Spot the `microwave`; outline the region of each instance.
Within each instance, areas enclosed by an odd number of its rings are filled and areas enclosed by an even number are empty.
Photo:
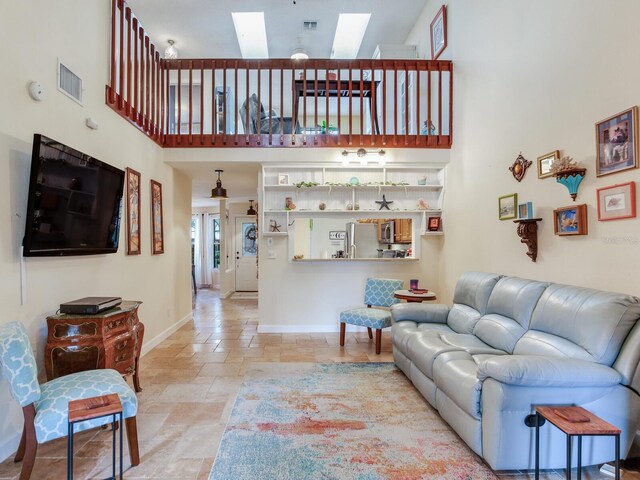
[[[394,221],[389,221],[381,223],[380,234],[380,243],[386,244],[390,244],[394,243],[395,236],[394,227]]]

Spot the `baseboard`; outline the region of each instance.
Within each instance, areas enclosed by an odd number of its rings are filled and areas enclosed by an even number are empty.
[[[221,299],[225,299],[230,297],[235,291],[233,290],[229,290],[229,291],[222,293],[224,292],[220,292],[219,296]]]
[[[335,325],[258,325],[257,332],[260,333],[335,333],[340,331],[340,324],[338,323]],[[362,327],[349,325],[347,327],[347,332],[362,332],[367,331],[366,327]]]
[[[141,352],[141,356],[143,356],[171,335],[188,322],[193,318],[191,313],[190,313],[173,325],[154,337],[148,341],[145,339],[143,342],[143,347]]]
[[[16,432],[15,434],[10,436],[6,439],[0,445],[0,462],[1,462],[8,458],[17,451],[21,436],[21,432]]]

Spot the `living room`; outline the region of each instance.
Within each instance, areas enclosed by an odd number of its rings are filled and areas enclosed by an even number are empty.
[[[1,230],[1,298],[6,311],[1,324],[18,319],[27,328],[42,377],[47,329],[45,320],[64,301],[91,295],[115,295],[143,302],[139,314],[146,327],[141,376],[145,395],[171,397],[178,385],[198,385],[198,375],[187,368],[168,368],[181,362],[164,356],[198,343],[190,340],[207,332],[206,315],[227,314],[226,322],[244,322],[240,330],[228,323],[226,335],[240,335],[242,331],[278,335],[282,345],[289,334],[298,348],[281,349],[276,358],[287,361],[318,361],[332,356],[314,354],[314,335],[326,333],[336,350],[339,313],[361,303],[366,276],[415,279],[438,294],[438,303],[451,305],[457,281],[464,272],[481,271],[640,296],[636,273],[640,269],[638,218],[599,222],[597,189],[640,180],[637,167],[598,177],[595,127],[604,120],[638,104],[637,91],[640,69],[634,47],[640,40],[636,25],[640,8],[633,0],[620,1],[606,11],[598,1],[481,2],[453,0],[447,3],[448,42],[440,59],[454,61],[453,143],[450,150],[388,148],[388,163],[447,164],[444,235],[437,237],[419,236],[420,261],[404,263],[292,263],[287,238],[260,236],[259,249],[274,251],[276,259],[259,258],[259,304],[226,304],[203,293],[199,312],[192,310],[190,258],[193,180],[179,166],[180,162],[209,163],[209,189],[214,187],[216,162],[246,162],[252,164],[335,163],[341,149],[311,148],[215,149],[163,149],[106,107],[104,86],[109,78],[110,1],[90,3],[77,0],[58,4],[41,1],[7,6],[0,22],[7,66],[0,74],[2,111],[12,113],[0,119],[0,147],[5,153],[0,188],[6,194],[1,206],[6,227]],[[118,254],[82,257],[25,258],[21,257],[33,133],[44,134],[120,168],[131,167],[142,174],[143,254],[126,256],[122,241]],[[536,262],[532,262],[512,220],[499,220],[497,199],[517,192],[519,205],[531,201],[538,221]],[[538,179],[537,157],[558,150],[587,170],[574,203],[566,187],[549,178]],[[22,427],[22,413],[3,379],[0,390],[0,459],[9,458],[17,448]],[[148,223],[151,206],[148,187],[151,178],[163,186],[164,254],[152,256]],[[429,29],[442,3],[428,1],[401,43],[416,45],[420,59],[430,59]],[[566,237],[554,233],[554,212],[557,208],[586,204],[588,234]],[[83,107],[56,92],[56,62],[59,57],[83,78]],[[384,334],[382,355],[378,358],[364,333],[355,332],[347,340],[348,357],[356,361],[392,361],[390,338]],[[209,366],[210,380],[222,392],[239,383],[252,352],[241,351],[239,366]],[[174,478],[196,478],[214,453],[199,456],[198,472],[180,477],[190,463],[186,455],[173,466]],[[139,426],[162,436],[163,412],[150,410],[145,428],[141,414]],[[520,183],[509,170],[520,153],[533,163]],[[49,92],[41,103],[29,98],[29,82],[40,81]],[[163,472],[161,462],[142,470],[141,477]],[[230,410],[234,399],[218,399],[216,408]],[[145,464],[144,446],[141,464],[125,473],[132,479]],[[263,345],[257,358],[267,361],[269,348]],[[52,463],[38,457],[42,475]],[[173,383],[148,383],[162,374]],[[177,423],[182,429],[198,430],[198,418],[189,426]],[[86,127],[88,117],[99,123],[97,131]],[[12,479],[19,471],[19,465],[8,470]],[[232,371],[237,378],[212,374]],[[305,0],[289,8],[305,8]],[[214,428],[225,429],[218,417]],[[186,393],[198,388],[183,387]]]

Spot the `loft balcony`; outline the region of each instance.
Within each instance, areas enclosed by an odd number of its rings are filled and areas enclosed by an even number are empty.
[[[410,59],[387,60],[271,59],[252,60],[240,59],[162,59],[138,20],[123,0],[112,0],[110,79],[106,89],[106,104],[164,148],[302,147],[364,148],[450,148],[452,143],[452,62]]]

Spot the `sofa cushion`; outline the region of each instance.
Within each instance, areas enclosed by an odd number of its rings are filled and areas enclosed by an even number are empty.
[[[447,323],[453,331],[458,333],[469,334],[473,333],[474,327],[481,317],[481,314],[476,310],[466,305],[456,304],[451,309],[448,316]]]
[[[640,299],[629,295],[606,292],[566,285],[552,284],[545,290],[532,314],[530,329],[517,343],[514,349],[515,354],[547,355],[559,357],[567,357],[590,360],[610,366],[615,361],[624,340],[640,317]]]
[[[391,316],[390,311],[376,308],[368,308],[359,308],[341,312],[340,315],[340,322],[343,323],[377,329],[382,329],[391,326]]]
[[[505,277],[500,279],[494,288],[490,296],[487,307],[487,314],[480,318],[474,328],[474,334],[491,346],[512,353],[516,343],[528,329],[532,313],[540,297],[549,284],[548,283],[522,279],[517,277]]]
[[[498,281],[503,276],[495,274],[482,272],[465,272],[459,279],[456,285],[454,294],[453,303],[467,305],[480,313],[481,315],[485,313],[490,294]]]
[[[453,331],[445,324],[438,324],[418,323],[410,321],[403,321],[394,324],[392,328],[392,344],[405,355],[408,355],[408,351],[407,344],[416,334],[433,335],[437,336],[441,333],[450,333]]]

